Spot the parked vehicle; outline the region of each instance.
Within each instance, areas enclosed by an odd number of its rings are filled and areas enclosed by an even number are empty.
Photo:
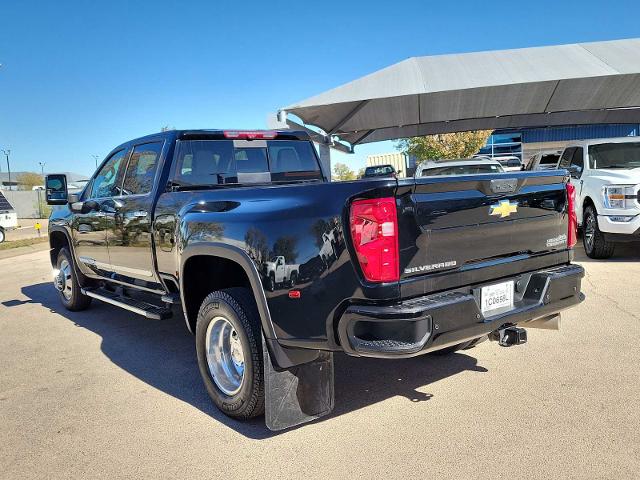
[[[18,225],[17,217],[17,213],[1,191],[0,194],[0,244],[6,240],[6,232],[15,229]]]
[[[493,157],[493,160],[497,161],[503,166],[504,170],[508,172],[517,171],[523,170],[523,166],[521,160],[516,156],[503,156],[497,157]]]
[[[569,170],[571,177],[570,181],[577,193],[576,211],[579,224],[582,228],[584,248],[589,258],[611,258],[618,243],[640,241],[640,205],[639,201],[640,179],[640,139],[632,137],[581,141],[565,147],[557,167]]]
[[[276,431],[328,414],[333,408],[333,351],[359,357],[404,358],[437,351],[445,353],[467,348],[488,337],[506,347],[526,342],[525,326],[556,326],[559,311],[581,302],[582,267],[571,263],[576,235],[572,191],[562,171],[525,172],[410,178],[368,178],[358,182],[327,182],[308,134],[294,131],[167,131],[127,142],[109,153],[81,194],[68,194],[64,175],[49,175],[46,180],[48,203],[62,205],[52,213],[49,225],[54,284],[64,307],[74,311],[86,309],[94,298],[152,319],[165,319],[180,305],[188,329],[194,333],[199,369],[210,397],[225,414],[241,420],[265,413],[267,426]],[[289,280],[265,290],[265,262],[274,256],[287,259],[290,280],[298,264],[302,281],[292,287]],[[331,241],[336,259],[328,266],[320,265],[319,258]]]
[[[532,171],[541,170],[549,170],[556,169],[559,161],[560,156],[562,152],[560,149],[556,151],[545,151],[539,152],[532,156],[526,166],[526,170]]]
[[[277,285],[287,283],[291,288],[295,285],[299,275],[299,264],[286,264],[284,256],[276,256],[264,264],[265,268],[265,274],[267,278],[267,285],[270,291],[274,291]]]
[[[362,178],[383,177],[397,177],[398,172],[396,172],[395,168],[391,165],[379,165],[373,166],[366,167]]]
[[[464,175],[488,173],[499,173],[504,172],[502,165],[497,161],[486,159],[477,159],[452,159],[430,160],[419,164],[415,171],[418,176],[459,175]]]

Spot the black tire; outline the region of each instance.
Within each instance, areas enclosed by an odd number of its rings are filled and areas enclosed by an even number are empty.
[[[58,254],[56,266],[59,271],[63,271],[62,267],[65,261],[69,268],[68,273],[62,285],[62,290],[56,286],[60,298],[62,303],[67,310],[74,311],[79,311],[87,309],[90,305],[92,299],[81,292],[81,287],[79,283],[72,256],[67,248],[63,247]],[[70,289],[64,288],[66,285],[70,285]],[[58,279],[54,280],[55,285]]]
[[[273,274],[270,274],[267,283],[267,287],[270,292],[276,291],[275,290],[276,286],[275,277]]]
[[[1,226],[0,229],[0,243],[3,243],[5,241],[6,237],[5,231]]]
[[[261,327],[255,302],[250,290],[243,288],[231,288],[210,293],[203,302],[198,314],[196,329],[196,347],[199,369],[209,396],[221,411],[232,418],[243,420],[264,414],[264,377]],[[217,317],[222,317],[232,325],[239,338],[244,354],[244,376],[238,392],[232,395],[228,395],[217,385],[209,368],[207,360],[206,343],[207,331],[210,323]]]
[[[597,213],[594,207],[590,205],[585,208],[583,220],[583,243],[585,251],[588,257],[595,259],[605,259],[609,258],[613,255],[615,248],[615,243],[606,241],[603,233],[599,229],[597,218]]]
[[[296,272],[292,272],[290,278],[290,287],[294,287],[296,285],[297,281],[297,274]]]

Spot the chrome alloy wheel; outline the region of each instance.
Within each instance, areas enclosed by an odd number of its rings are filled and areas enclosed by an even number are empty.
[[[233,326],[226,318],[218,316],[212,319],[207,328],[206,337],[206,357],[209,371],[215,383],[224,394],[231,396],[239,392],[243,384],[245,367],[244,362],[244,353],[239,335]]]
[[[584,228],[584,239],[588,250],[591,251],[593,247],[594,238],[596,229],[596,220],[594,215],[587,215]]]
[[[57,290],[61,292],[61,293],[67,301],[71,300],[73,292],[72,271],[69,261],[66,258],[61,261],[59,270],[57,274],[54,279],[54,283]]]

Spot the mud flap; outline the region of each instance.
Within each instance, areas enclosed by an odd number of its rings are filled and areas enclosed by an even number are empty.
[[[305,423],[329,414],[334,409],[334,369],[332,352],[321,352],[318,358],[311,362],[280,371],[274,369],[267,347],[263,338],[264,377],[265,381],[265,418],[267,427],[273,431],[281,430]]]

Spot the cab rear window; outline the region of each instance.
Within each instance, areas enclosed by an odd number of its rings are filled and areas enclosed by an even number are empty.
[[[307,141],[273,140],[188,140],[179,142],[173,178],[175,182],[182,185],[207,185],[281,182],[300,180],[322,180],[322,174],[312,143]]]

